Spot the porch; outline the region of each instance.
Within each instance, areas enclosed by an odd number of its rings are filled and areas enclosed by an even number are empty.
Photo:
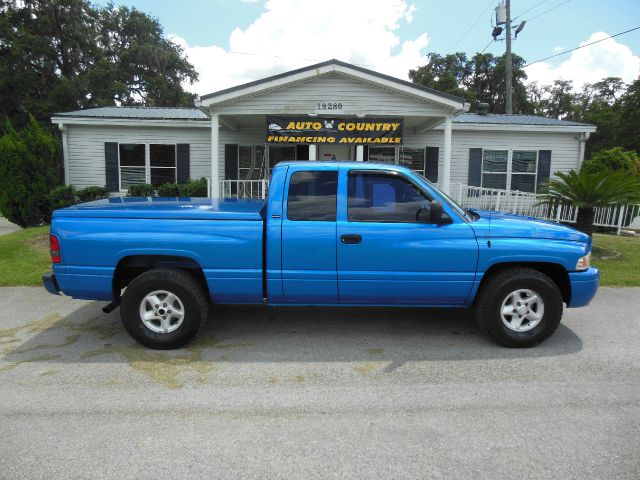
[[[499,211],[524,215],[536,218],[566,223],[575,223],[577,218],[577,208],[568,205],[543,203],[542,195],[514,190],[506,190],[471,186],[460,183],[450,183],[450,195],[461,207],[483,210]],[[607,207],[595,208],[594,226],[616,229],[616,234],[620,234],[621,229],[630,224],[634,218],[640,216],[640,204],[631,204],[627,205],[614,205]],[[224,198],[266,198],[268,191],[268,179],[259,180],[225,180],[219,181],[219,191]],[[435,184],[440,188],[441,184]]]

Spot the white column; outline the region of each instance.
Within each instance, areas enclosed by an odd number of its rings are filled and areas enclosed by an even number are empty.
[[[219,170],[219,114],[211,113],[211,172],[212,198],[218,198],[220,195]]]
[[[59,128],[61,132],[62,136],[63,157],[64,175],[65,185],[70,185],[69,157],[68,140],[68,126],[61,124],[59,124]]]
[[[363,161],[364,157],[364,150],[363,145],[357,145],[356,148],[356,161],[361,162]]]
[[[313,161],[317,160],[317,146],[314,144],[310,144],[309,147],[309,160],[312,161]]]
[[[451,163],[451,145],[452,117],[450,116],[445,117],[444,130],[444,142],[443,155],[444,159],[442,177],[441,185],[442,189],[446,194],[450,194],[450,185]]]

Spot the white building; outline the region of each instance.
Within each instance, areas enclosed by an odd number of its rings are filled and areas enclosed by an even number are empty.
[[[214,194],[234,194],[248,183],[268,179],[270,170],[279,160],[314,160],[331,158],[404,164],[418,171],[448,190],[450,183],[533,192],[555,172],[579,168],[584,156],[584,143],[595,126],[535,116],[467,113],[468,105],[460,98],[336,60],[332,60],[205,95],[198,99],[194,108],[106,107],[56,114],[52,119],[62,130],[66,183],[77,186],[104,185],[116,195],[133,183],[183,182],[191,178],[210,177]],[[319,137],[296,137],[300,142],[268,143],[268,116],[288,120],[366,122],[401,121],[398,144],[316,142]]]

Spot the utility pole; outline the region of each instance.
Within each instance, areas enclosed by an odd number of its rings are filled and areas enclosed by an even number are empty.
[[[505,60],[506,82],[506,114],[512,114],[512,63],[511,40],[511,27],[510,4],[510,0],[506,0],[506,56]]]

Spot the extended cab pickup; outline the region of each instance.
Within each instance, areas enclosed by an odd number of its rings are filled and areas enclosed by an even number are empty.
[[[283,162],[274,167],[267,200],[162,198],[109,198],[55,211],[51,226],[51,252],[54,269],[42,279],[47,291],[76,298],[109,301],[106,312],[120,305],[124,327],[139,342],[153,348],[177,348],[193,337],[207,316],[210,303],[223,304],[466,307],[474,307],[481,328],[502,345],[516,347],[534,346],[552,334],[561,320],[563,308],[586,306],[598,290],[598,270],[590,266],[591,238],[577,230],[551,222],[500,212],[464,210],[419,174],[400,166],[353,162],[301,162]]]

